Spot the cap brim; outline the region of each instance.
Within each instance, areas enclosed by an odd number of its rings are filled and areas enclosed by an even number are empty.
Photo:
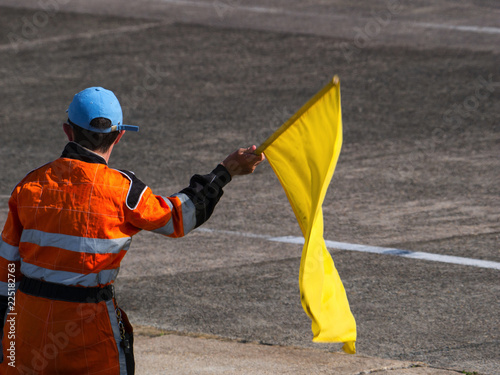
[[[130,131],[138,132],[139,131],[139,127],[134,125],[112,125],[111,129],[112,133],[114,131],[119,131],[123,130]]]

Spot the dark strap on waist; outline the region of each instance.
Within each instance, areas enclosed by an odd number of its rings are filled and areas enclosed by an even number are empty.
[[[90,303],[98,303],[102,301],[107,301],[112,299],[114,295],[114,289],[112,285],[108,285],[104,287],[78,287],[48,282],[23,276],[20,283],[19,290],[26,294],[38,297],[69,302]]]

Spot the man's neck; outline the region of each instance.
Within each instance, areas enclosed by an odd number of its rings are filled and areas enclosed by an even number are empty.
[[[108,164],[109,160],[113,146],[113,144],[107,151],[103,153],[103,152],[96,150],[91,150],[83,146],[81,147],[83,147],[90,152],[91,152],[103,158]]]

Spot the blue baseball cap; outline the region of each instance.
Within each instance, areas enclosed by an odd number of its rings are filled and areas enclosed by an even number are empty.
[[[139,127],[134,125],[126,125],[122,124],[123,120],[123,116],[121,106],[116,96],[112,91],[99,87],[90,87],[76,94],[67,111],[70,123],[74,124],[80,127],[94,132],[103,133],[107,133],[124,130],[139,132]],[[112,125],[110,128],[102,129],[98,129],[91,126],[90,123],[94,118],[105,118],[110,120]]]

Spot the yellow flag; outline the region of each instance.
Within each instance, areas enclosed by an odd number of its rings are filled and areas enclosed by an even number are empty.
[[[344,287],[323,239],[323,221],[322,204],[336,165],[342,144],[342,122],[340,98],[340,85],[337,75],[335,78],[311,99],[256,150],[258,154],[263,152],[281,182],[301,228],[305,241],[302,254],[299,276],[299,283],[302,306],[312,321],[313,342],[344,342],[343,350],[348,353],[355,354],[356,324],[350,309]]]

